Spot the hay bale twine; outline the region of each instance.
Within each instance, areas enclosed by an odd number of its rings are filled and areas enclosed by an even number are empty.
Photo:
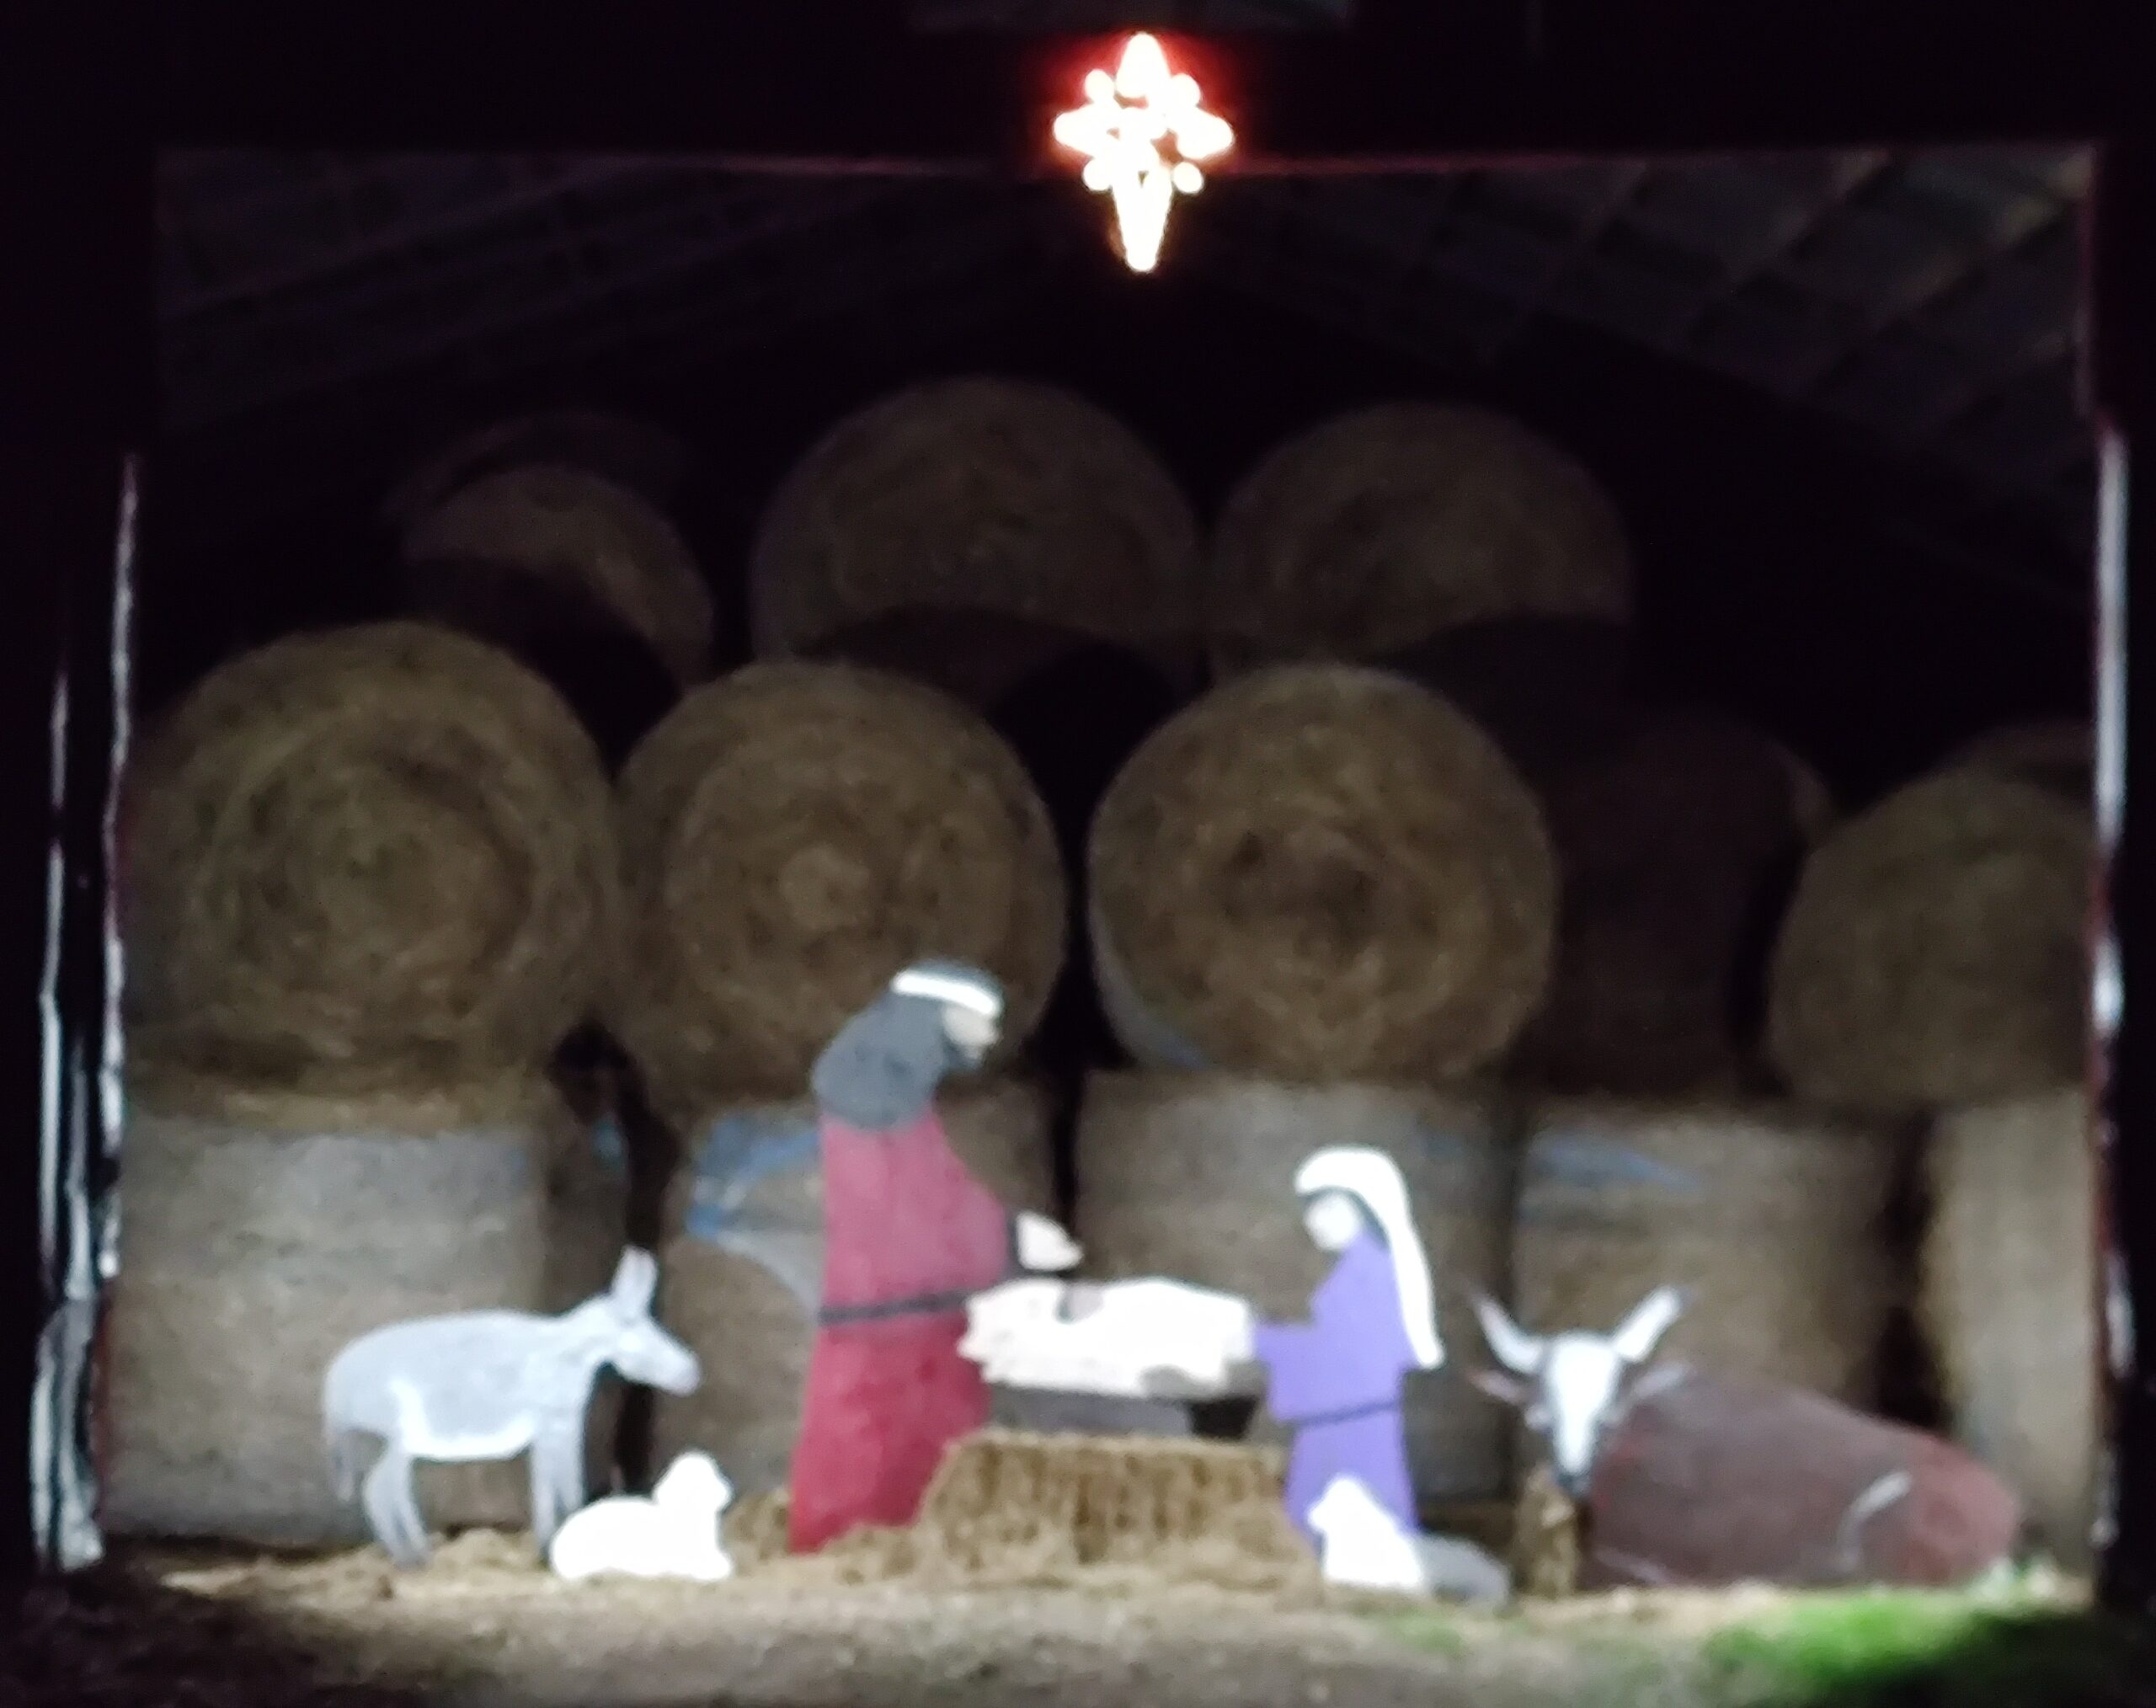
[[[679,1231],[694,1182],[685,1176],[674,1184],[670,1237],[663,1252],[660,1316],[670,1330],[697,1353],[704,1380],[696,1395],[659,1397],[654,1410],[653,1463],[662,1465],[691,1447],[711,1452],[744,1496],[767,1492],[784,1484],[799,1430],[802,1390],[815,1328],[792,1294],[762,1266]],[[1048,1102],[1038,1087],[1011,1079],[952,1081],[940,1103],[953,1146],[979,1180],[1012,1209],[1050,1213],[1054,1198]],[[815,1122],[814,1104],[803,1101],[714,1108],[690,1130],[699,1134],[727,1116],[746,1116],[789,1131]],[[812,1226],[822,1207],[820,1173],[813,1170],[787,1178],[790,1204]]]
[[[2027,783],[1964,768],[1911,784],[1839,829],[1806,862],[1774,953],[1769,990],[1768,1045],[1776,1067],[1801,1095],[1830,1106],[1888,1112],[1990,1101],[2049,1088],[2079,1076],[2084,1056],[2092,835],[2089,812]]]
[[[2018,1490],[2041,1545],[2070,1570],[2089,1564],[2102,1437],[2101,1364],[2095,1329],[2099,1289],[2095,1164],[2087,1092],[2077,1086],[1941,1115],[1929,1135],[1928,1168],[1933,1215],[1924,1248],[1923,1317],[1945,1378],[1956,1437]]]
[[[2078,803],[2087,803],[2092,795],[2094,778],[2094,745],[2091,728],[2085,720],[2053,719],[2003,725],[1976,739],[1949,756],[1942,768],[1976,770],[2027,782]]]
[[[170,1078],[137,1081],[125,1129],[125,1204],[108,1332],[102,1521],[115,1535],[211,1538],[293,1547],[365,1540],[364,1519],[335,1498],[324,1450],[320,1385],[332,1358],[356,1335],[410,1318],[476,1308],[542,1309],[547,1300],[548,1171],[565,1144],[566,1113],[542,1082],[515,1081],[360,1102],[256,1093]],[[420,1498],[435,1528],[525,1528],[530,1508],[522,1462],[504,1465],[422,1467]]]
[[[687,545],[665,515],[628,489],[585,469],[557,462],[512,467],[482,476],[418,515],[401,533],[400,556],[414,574],[437,560],[477,560],[514,566],[539,583],[574,587],[590,595],[648,644],[684,688],[710,675],[714,622],[712,595]]]
[[[1621,520],[1605,492],[1575,459],[1516,422],[1479,409],[1406,403],[1341,415],[1287,442],[1262,460],[1230,497],[1216,531],[1207,586],[1207,628],[1217,667],[1229,670],[1293,658],[1382,658],[1460,624],[1524,615],[1629,621],[1633,567]]]
[[[907,963],[925,953],[964,958],[995,973],[1006,988],[1006,1049],[1015,1049],[1038,1016],[1062,961],[1065,885],[1049,818],[1017,759],[986,724],[945,697],[897,678],[834,665],[755,665],[690,697],[636,753],[622,775],[620,814],[631,900],[623,979],[611,1006],[616,1030],[641,1062],[661,1113],[680,1123],[742,1094],[792,1095],[830,1038]]]
[[[1509,1156],[1497,1120],[1486,1100],[1374,1084],[1293,1087],[1214,1075],[1097,1073],[1088,1081],[1075,1135],[1075,1230],[1089,1274],[1108,1279],[1163,1275],[1248,1297],[1267,1320],[1302,1320],[1329,1263],[1305,1231],[1293,1183],[1296,1167],[1321,1145],[1360,1145],[1381,1150],[1400,1166],[1432,1268],[1440,1333],[1455,1350],[1470,1330],[1470,1290],[1502,1291],[1510,1241]],[[1500,1411],[1449,1372],[1410,1378],[1405,1396],[1411,1463],[1419,1497],[1432,1501],[1489,1498],[1505,1486],[1509,1458],[1508,1422]],[[1262,1412],[1250,1438],[1275,1444],[1285,1439],[1278,1423]]]
[[[590,739],[547,686],[494,649],[422,624],[391,623],[290,638],[224,665],[198,686],[146,745],[132,780],[125,857],[130,1018],[136,1044],[156,1059],[218,1077],[324,1090],[454,1082],[539,1062],[590,1006],[602,979],[618,912],[617,869],[607,784]]]
[[[1606,754],[1554,776],[1541,793],[1563,879],[1558,946],[1548,997],[1521,1036],[1510,1062],[1518,1076],[1553,1091],[1660,1096],[1737,1087],[1756,1026],[1772,936],[1820,812],[1817,781],[1780,745],[1737,721],[1701,713],[1659,713],[1631,716]]]
[[[565,465],[584,469],[636,493],[648,504],[663,506],[671,502],[687,471],[687,448],[675,436],[649,422],[595,409],[558,408],[504,419],[453,438],[416,465],[393,488],[382,505],[382,520],[399,533],[462,488],[494,473],[535,464]]]
[[[1209,1066],[1294,1080],[1442,1079],[1467,1074],[1502,1052],[1542,998],[1550,962],[1557,875],[1535,800],[1490,739],[1458,712],[1400,676],[1350,667],[1282,667],[1219,688],[1148,739],[1106,793],[1091,834],[1091,946],[1106,1007],[1128,1049],[1144,1065]]]
[[[1795,1383],[1861,1406],[1873,1403],[1880,1347],[1897,1300],[1888,1225],[1901,1152],[1891,1134],[1766,1105],[1652,1107],[1556,1099],[1534,1111],[1522,1162],[1513,1255],[1513,1300],[1523,1321],[1538,1332],[1577,1327],[1607,1332],[1655,1287],[1669,1283],[1693,1289],[1692,1305],[1662,1343],[1665,1353],[1724,1373]]]
[[[750,571],[751,637],[759,656],[793,654],[846,625],[898,608],[940,606],[999,611],[1097,638],[1150,641],[1188,635],[1195,630],[1197,528],[1187,500],[1151,452],[1116,419],[1086,399],[1051,386],[1001,378],[968,377],[913,387],[842,420],[797,465],[769,503],[753,547]]]

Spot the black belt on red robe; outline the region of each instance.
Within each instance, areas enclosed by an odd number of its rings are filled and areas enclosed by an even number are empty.
[[[917,1316],[942,1316],[962,1310],[974,1294],[974,1289],[918,1295],[871,1303],[822,1306],[816,1319],[819,1326],[833,1326]]]

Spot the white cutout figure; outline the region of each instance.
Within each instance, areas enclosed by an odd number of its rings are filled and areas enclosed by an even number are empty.
[[[1645,1364],[1685,1308],[1687,1299],[1675,1288],[1664,1285],[1646,1297],[1609,1336],[1574,1330],[1545,1337],[1533,1335],[1518,1327],[1493,1300],[1478,1295],[1475,1307],[1491,1350],[1515,1380],[1494,1373],[1477,1372],[1476,1383],[1501,1399],[1523,1406],[1524,1422],[1549,1444],[1553,1473],[1564,1492],[1575,1500],[1585,1497],[1601,1441],[1620,1412],[1627,1376]]]
[[[1512,1579],[1504,1565],[1465,1541],[1407,1532],[1358,1479],[1345,1475],[1334,1476],[1307,1513],[1308,1524],[1319,1540],[1321,1572],[1328,1583],[1418,1595],[1438,1595],[1486,1604],[1500,1604],[1510,1598]]]
[[[733,1488],[714,1460],[699,1451],[679,1455],[656,1484],[650,1497],[623,1496],[603,1498],[576,1512],[558,1531],[548,1550],[548,1562],[558,1576],[573,1581],[610,1575],[714,1583],[731,1578],[735,1569],[721,1541],[720,1519],[732,1500]]]
[[[1020,1212],[1016,1218],[1017,1256],[1021,1268],[1031,1273],[1048,1274],[1059,1273],[1075,1268],[1082,1258],[1082,1251],[1067,1232],[1054,1221],[1032,1212]]]
[[[489,1310],[414,1320],[378,1329],[349,1343],[331,1364],[322,1385],[324,1435],[333,1481],[341,1499],[360,1499],[373,1536],[400,1567],[424,1565],[430,1550],[412,1476],[417,1462],[471,1463],[529,1454],[533,1530],[543,1548],[567,1515],[584,1505],[584,1433],[591,1389],[600,1370],[611,1368],[626,1380],[681,1396],[695,1390],[702,1377],[695,1356],[650,1316],[659,1266],[649,1252],[626,1250],[609,1289],[558,1316]],[[367,1464],[369,1441],[380,1444],[371,1469]]]
[[[1261,1379],[1251,1351],[1256,1314],[1242,1299],[1157,1278],[1102,1284],[1043,1278],[1015,1280],[977,1295],[968,1303],[968,1329],[958,1350],[997,1385],[1135,1397],[1204,1398],[1255,1391]]]

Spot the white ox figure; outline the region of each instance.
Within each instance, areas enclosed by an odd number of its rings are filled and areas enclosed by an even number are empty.
[[[968,1329],[958,1349],[995,1385],[1129,1397],[1210,1398],[1257,1391],[1263,1379],[1252,1352],[1256,1312],[1241,1298],[1158,1278],[1099,1284],[1036,1278],[1012,1281],[974,1296],[968,1303]]]
[[[1474,1303],[1486,1342],[1509,1375],[1478,1371],[1473,1378],[1486,1391],[1522,1407],[1524,1421],[1549,1446],[1552,1471],[1561,1490],[1574,1501],[1584,1498],[1604,1434],[1617,1414],[1627,1378],[1646,1360],[1685,1309],[1686,1300],[1678,1289],[1665,1286],[1647,1295],[1609,1335],[1573,1330],[1538,1338],[1519,1329],[1494,1301],[1478,1294]]]
[[[1307,1516],[1320,1540],[1321,1570],[1326,1581],[1337,1585],[1417,1595],[1445,1597],[1485,1605],[1501,1605],[1509,1599],[1512,1585],[1508,1569],[1483,1551],[1460,1540],[1407,1532],[1358,1479],[1343,1475],[1333,1477]]]
[[[608,1574],[648,1578],[677,1578],[704,1583],[723,1582],[734,1575],[734,1564],[721,1544],[719,1518],[732,1501],[733,1487],[712,1459],[693,1450],[679,1455],[658,1481],[649,1498],[622,1495],[599,1500],[577,1512],[558,1530],[547,1551],[548,1562],[558,1576],[574,1581]]]

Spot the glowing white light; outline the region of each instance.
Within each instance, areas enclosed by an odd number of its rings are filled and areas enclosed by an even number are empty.
[[[1081,179],[1089,190],[1112,197],[1121,251],[1133,271],[1150,272],[1157,264],[1173,197],[1198,194],[1206,181],[1198,163],[1218,158],[1234,147],[1234,131],[1223,119],[1203,109],[1202,88],[1187,73],[1171,73],[1159,41],[1142,32],[1129,38],[1115,72],[1096,68],[1083,81],[1086,104],[1058,116],[1053,127],[1056,142],[1086,157]]]

